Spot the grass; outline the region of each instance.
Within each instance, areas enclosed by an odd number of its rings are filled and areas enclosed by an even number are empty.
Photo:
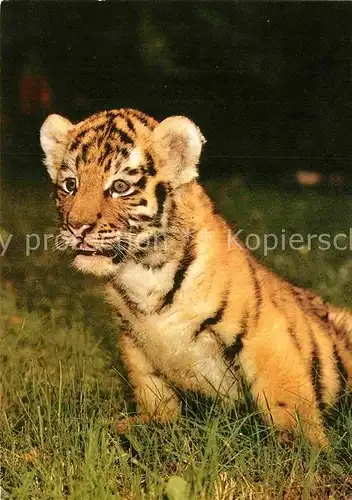
[[[310,449],[303,440],[298,440],[294,449],[280,445],[274,431],[263,425],[250,402],[240,406],[230,413],[199,397],[184,394],[184,415],[177,423],[161,427],[155,424],[137,424],[127,437],[119,437],[114,430],[115,421],[130,410],[127,382],[115,346],[117,327],[109,309],[99,296],[99,282],[73,272],[66,257],[43,248],[43,234],[54,232],[55,207],[46,190],[35,186],[20,189],[4,185],[2,200],[3,210],[2,239],[14,234],[2,260],[1,357],[1,436],[0,469],[3,489],[11,499],[162,499],[241,499],[352,498],[352,410],[346,404],[328,431],[332,444],[331,454],[324,455]],[[308,191],[299,192],[265,188],[248,189],[237,178],[228,183],[210,182],[208,188],[219,207],[231,223],[236,220],[243,239],[252,232],[282,234],[283,228],[288,233],[349,233],[352,199],[346,195]],[[333,302],[352,306],[351,251],[328,250],[323,252],[313,245],[312,249],[305,247],[300,250],[272,250],[264,258],[262,245],[257,251],[258,256],[283,276],[314,289]],[[40,247],[26,256],[26,234],[40,234]]]

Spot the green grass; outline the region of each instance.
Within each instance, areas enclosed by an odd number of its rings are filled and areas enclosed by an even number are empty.
[[[121,438],[114,430],[114,423],[130,409],[128,387],[115,345],[117,327],[109,309],[99,296],[99,283],[92,278],[80,276],[71,269],[67,257],[43,250],[43,245],[29,256],[25,256],[25,234],[54,232],[55,207],[46,190],[36,187],[17,189],[3,185],[3,205],[2,237],[13,234],[8,250],[2,259],[1,358],[1,432],[0,470],[3,488],[13,499],[154,499],[167,497],[171,499],[239,499],[352,498],[352,410],[346,404],[328,431],[332,444],[331,453],[327,456],[310,449],[303,440],[298,440],[294,449],[280,445],[274,431],[263,426],[250,401],[229,413],[201,398],[184,394],[184,416],[175,424],[160,427],[154,424],[136,425],[128,436]],[[212,182],[208,187],[218,206],[231,223],[237,220],[237,227],[243,229],[242,238],[254,231],[263,237],[265,232],[310,233],[348,233],[352,211],[352,201],[348,196],[318,193],[313,191],[287,192],[265,188],[248,189],[238,179],[226,183]],[[352,306],[351,251],[321,251],[314,247],[300,251],[276,249],[263,258],[261,247],[256,254],[280,274],[317,291],[335,303]]]

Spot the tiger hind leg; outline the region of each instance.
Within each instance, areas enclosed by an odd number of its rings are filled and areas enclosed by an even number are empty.
[[[280,370],[280,363],[275,352],[266,354],[264,365],[250,384],[252,396],[256,402],[266,422],[281,431],[298,432],[300,429],[310,442],[322,448],[327,448],[329,444],[325,434],[321,412],[318,407],[312,384],[302,363],[298,359],[291,361],[290,365],[285,365]],[[248,375],[247,380],[251,381]]]
[[[326,437],[319,409],[314,404],[303,404],[297,400],[296,406],[289,406],[283,401],[272,401],[264,391],[260,393],[256,393],[256,397],[257,403],[261,410],[264,419],[268,424],[272,425],[285,436],[288,430],[289,434],[292,431],[296,433],[301,430],[310,443],[317,445],[321,448],[326,449],[329,447],[329,442]]]

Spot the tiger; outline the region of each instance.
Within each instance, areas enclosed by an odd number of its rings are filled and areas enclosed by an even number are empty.
[[[200,157],[205,140],[199,128],[185,116],[171,116],[159,122],[141,111],[122,108],[97,113],[76,124],[57,114],[49,115],[40,128],[40,141],[47,170],[54,186],[60,224],[60,245],[74,251],[73,266],[82,272],[100,277],[104,284],[106,298],[121,322],[118,344],[133,390],[139,416],[122,419],[117,423],[118,432],[126,432],[137,418],[145,423],[153,420],[162,424],[175,421],[181,413],[180,391],[189,391],[217,399],[232,409],[241,397],[241,385],[244,380],[263,421],[280,433],[303,434],[312,445],[324,448],[330,447],[323,416],[352,388],[352,312],[330,305],[314,293],[294,285],[278,276],[250,253],[218,211],[198,179]]]

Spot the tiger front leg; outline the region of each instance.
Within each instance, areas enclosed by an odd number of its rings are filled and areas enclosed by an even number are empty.
[[[127,367],[140,415],[136,417],[130,417],[120,420],[117,425],[117,431],[120,433],[126,433],[134,423],[139,421],[146,422],[153,420],[163,424],[177,419],[180,413],[180,402],[176,393],[164,379],[159,375],[155,373],[155,370],[143,352],[127,334],[121,334],[120,341],[120,348],[123,359]]]

